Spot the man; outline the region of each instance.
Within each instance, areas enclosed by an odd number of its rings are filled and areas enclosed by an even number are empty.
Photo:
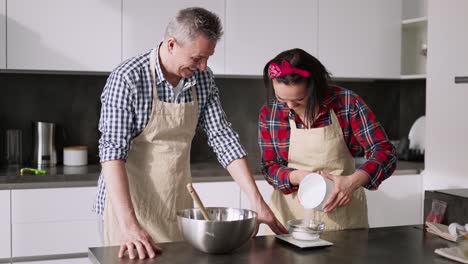
[[[99,128],[102,133],[99,144],[102,169],[95,208],[98,214],[104,215],[104,239],[106,245],[120,245],[119,258],[128,250],[129,258],[153,257],[161,249],[154,243],[181,240],[182,238],[177,226],[176,213],[178,209],[192,207],[192,201],[185,187],[190,181],[190,146],[197,126],[203,127],[207,134],[209,143],[213,148],[221,164],[225,167],[248,196],[258,215],[258,221],[267,224],[278,234],[288,232],[275,217],[260,195],[245,160],[246,153],[239,141],[239,137],[232,129],[220,105],[218,90],[215,84],[212,73],[207,66],[208,59],[214,52],[216,44],[222,35],[222,27],[219,18],[214,14],[202,8],[190,8],[179,11],[177,15],[167,26],[164,40],[157,48],[124,62],[111,73],[101,96],[102,108]]]

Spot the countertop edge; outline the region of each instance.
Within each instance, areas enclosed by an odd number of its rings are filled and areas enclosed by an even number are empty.
[[[92,180],[64,180],[67,176],[60,175],[62,176],[57,176],[57,181],[32,182],[8,183],[0,183],[0,190],[28,189],[58,188],[65,188],[88,187],[96,187],[99,175],[87,175],[88,178],[93,176],[96,178]],[[195,183],[225,182],[235,181],[231,176],[227,175],[218,174],[213,176],[204,176],[202,177],[198,176],[192,177],[192,182]],[[422,170],[414,169],[405,169],[403,170],[396,170],[392,176],[397,176],[395,177],[414,175],[420,174]],[[253,176],[255,180],[264,180],[264,176],[258,174]]]

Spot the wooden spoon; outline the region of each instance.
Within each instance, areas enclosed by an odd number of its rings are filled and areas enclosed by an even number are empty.
[[[208,214],[197,193],[193,187],[191,182],[190,184],[187,184],[187,188],[192,198],[196,204],[201,210],[203,216],[205,220],[209,221],[210,219]]]

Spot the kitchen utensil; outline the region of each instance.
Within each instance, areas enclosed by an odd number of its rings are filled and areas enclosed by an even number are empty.
[[[421,116],[414,122],[411,128],[408,136],[409,140],[409,149],[417,149],[423,152],[425,151],[425,116]]]
[[[189,183],[188,185],[187,183],[187,188],[192,198],[196,204],[200,209],[205,220],[209,221],[210,219],[208,214],[199,197],[197,193],[193,187],[191,183]]]
[[[245,209],[214,207],[210,207],[206,208],[210,221],[205,221],[201,208],[191,209],[185,209],[177,211],[178,226],[185,240],[191,244],[197,249],[206,253],[216,253],[214,254],[228,253],[238,248],[251,238],[255,230],[257,221],[257,213],[253,211]]]
[[[66,166],[82,166],[87,165],[88,161],[87,159],[88,149],[86,146],[67,146],[69,147],[64,147],[63,154],[63,164]]]
[[[324,247],[333,245],[333,243],[322,239],[320,239],[308,241],[294,239],[291,234],[285,234],[283,235],[276,235],[276,239],[277,238],[289,243],[301,248],[321,247]]]
[[[6,155],[7,163],[9,167],[17,167],[21,165],[22,165],[22,131],[18,129],[8,129],[6,132]]]
[[[291,235],[294,239],[301,240],[309,241],[318,239],[325,229],[325,225],[323,222],[311,219],[308,220],[308,223],[305,223],[303,219],[298,219],[296,220],[290,220],[287,222],[288,230]]]
[[[40,166],[55,166],[57,162],[57,159],[55,145],[55,123],[38,122],[34,122],[34,153],[33,164]]]
[[[311,173],[306,176],[301,182],[299,186],[298,193],[298,198],[300,202],[303,207],[309,209],[313,209],[323,211],[322,207],[330,193],[332,193],[334,187],[333,182],[317,173]]]
[[[30,168],[21,168],[20,170],[20,174],[21,176],[25,174],[26,174],[43,175],[47,173],[47,170],[42,169]]]

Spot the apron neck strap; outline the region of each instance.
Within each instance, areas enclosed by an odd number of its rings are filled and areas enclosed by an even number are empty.
[[[339,123],[339,121],[333,109],[331,109],[330,108],[329,113],[331,120],[331,125],[336,125],[340,126]],[[288,117],[289,125],[290,125],[290,129],[293,130],[298,129],[295,120],[292,118]]]
[[[158,48],[154,48],[150,53],[150,69],[152,80],[153,92],[153,96],[154,100],[159,101],[158,93],[157,89],[156,72],[156,49]],[[198,102],[198,98],[195,87],[197,85],[193,85],[191,88],[193,102]]]
[[[157,90],[156,71],[156,54],[157,48],[155,48],[151,51],[150,56],[150,69],[152,80],[153,96],[153,100],[158,101],[159,101],[158,93]]]

